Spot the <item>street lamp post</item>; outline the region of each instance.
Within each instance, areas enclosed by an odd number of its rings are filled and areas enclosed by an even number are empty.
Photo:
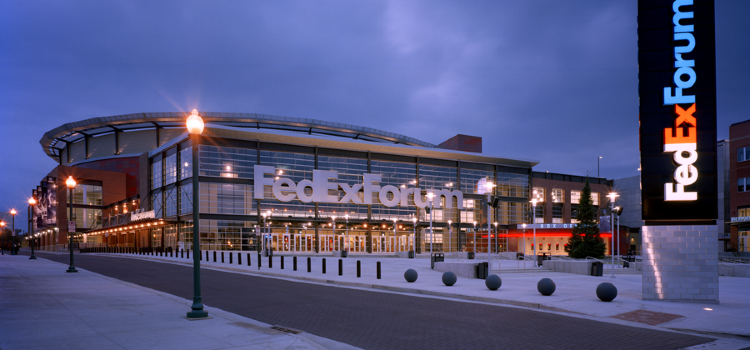
[[[33,227],[31,219],[29,221],[29,230],[31,241],[31,255],[29,259],[37,259],[35,256],[34,250],[35,242],[35,237],[32,226]],[[28,200],[29,206],[29,218],[33,218],[33,210],[35,203],[36,205],[36,201],[33,197]]]
[[[412,244],[411,248],[414,249],[414,243],[416,239],[416,236],[417,218],[415,217],[412,218],[413,226],[413,231]],[[416,255],[416,252],[415,253]]]
[[[271,211],[269,210],[267,211],[266,212],[266,216],[264,216],[266,219],[266,233],[263,237],[263,247],[266,251],[266,256],[273,254],[273,243],[271,240]]]
[[[193,302],[191,306],[191,311],[187,312],[187,318],[204,318],[208,317],[208,312],[204,310],[202,302],[201,287],[200,260],[201,256],[200,247],[200,241],[199,188],[199,152],[200,136],[204,128],[204,123],[197,110],[193,109],[190,116],[186,119],[186,124],[192,143],[192,170],[193,204],[193,263],[194,291]]]
[[[11,209],[12,221],[12,230],[11,234],[12,242],[11,240],[12,248],[12,255],[14,251],[16,256],[18,253],[19,247],[15,246],[15,226],[14,222],[15,216],[18,213],[14,210],[16,209]]]
[[[523,244],[524,250],[523,249],[524,260],[524,264],[523,268],[525,272],[525,259],[526,243],[525,239],[526,227],[526,223],[522,224],[523,230]]]
[[[474,227],[473,234],[473,251],[476,256],[476,243],[477,239],[476,236],[476,231],[477,223],[475,220],[473,223]]]
[[[494,236],[495,240],[495,243],[496,253],[500,254],[498,253],[500,252],[499,245],[499,235],[498,226],[498,222],[494,222],[495,230]]]
[[[534,260],[532,265],[533,267],[536,262],[538,267],[537,249],[536,236],[536,221],[535,217],[536,215],[536,211],[535,209],[538,201],[539,200],[535,198],[531,200],[531,201],[533,209],[532,213],[533,213],[532,217],[533,237],[533,242],[534,246],[533,250],[534,256],[533,258]]]
[[[345,229],[346,241],[344,247],[347,252],[348,252],[350,245],[350,239],[348,231],[349,215],[347,214],[345,215],[346,225]]]
[[[338,239],[335,232],[336,228],[335,222],[336,216],[333,216],[331,217],[332,221],[331,228],[332,226],[332,232],[333,238],[337,244],[336,244],[337,246],[339,241]],[[341,247],[338,248],[341,249]]]
[[[615,192],[611,192],[606,196],[610,198],[611,206],[611,210],[610,214],[611,218],[610,220],[611,228],[611,233],[612,237],[610,247],[611,245],[611,251],[612,271],[611,278],[616,278],[614,275],[614,204],[615,200],[619,195]]]
[[[488,276],[491,269],[490,245],[491,247],[491,222],[490,224],[491,216],[491,209],[492,205],[491,201],[493,187],[497,186],[490,181],[486,181],[485,184],[487,192],[487,225],[488,239],[487,254],[488,272]]]
[[[435,195],[432,191],[425,195],[429,198],[430,208],[430,253],[432,256],[433,252],[433,242],[434,238],[433,227],[433,214],[434,204],[433,200],[434,200]]]
[[[70,232],[70,221],[75,222],[71,219],[73,219],[73,190],[76,186],[76,182],[71,175],[66,181],[66,185],[69,190],[69,213],[68,222],[69,220],[68,229],[69,242],[70,260],[70,265],[66,273],[76,273],[78,272],[74,265],[73,244],[73,232]]]
[[[394,252],[396,251],[399,245],[399,240],[397,234],[397,218],[395,218],[393,219],[394,231],[394,237],[395,247],[393,247]]]
[[[0,221],[0,235],[4,233],[4,229],[6,224],[4,221]],[[11,249],[10,253],[12,256],[12,241],[11,244]],[[4,249],[3,251],[3,256],[4,254]]]
[[[452,253],[452,220],[450,220],[448,221],[449,227],[449,253]]]
[[[600,170],[599,172],[600,166],[600,159],[602,159],[602,158],[600,155],[597,160],[597,177],[600,177]]]

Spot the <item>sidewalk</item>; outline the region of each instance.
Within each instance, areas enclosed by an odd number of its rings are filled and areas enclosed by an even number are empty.
[[[357,349],[347,345],[305,333],[291,334],[272,329],[270,325],[206,306],[210,319],[189,320],[185,317],[192,301],[79,269],[78,274],[66,274],[64,265],[44,259],[30,260],[24,255],[1,255],[0,260],[0,310],[4,310],[0,319],[0,348],[4,350],[23,349],[275,349]]]
[[[279,255],[273,257],[273,268],[268,268],[268,257],[262,259],[262,267],[258,270],[256,253],[251,253],[251,266],[247,266],[247,252],[242,252],[242,265],[238,264],[236,251],[233,256],[233,263],[229,264],[228,252],[225,252],[225,263],[221,263],[221,252],[217,256],[217,262],[213,263],[213,252],[209,253],[211,261],[206,261],[204,252],[201,267],[311,282],[353,287],[510,305],[573,314],[601,321],[683,331],[741,340],[750,342],[750,278],[720,277],[720,304],[647,301],[641,300],[641,274],[616,274],[614,279],[610,277],[610,270],[605,269],[603,277],[597,277],[553,272],[542,268],[532,272],[531,263],[527,261],[526,272],[518,268],[523,262],[501,260],[499,273],[496,263],[492,273],[502,276],[502,287],[496,291],[488,290],[481,279],[460,278],[454,287],[443,286],[441,279],[442,273],[431,269],[429,259],[407,259],[384,256],[351,256],[343,259],[343,276],[338,275],[338,258],[326,256],[326,274],[322,273],[322,255],[311,257],[311,273],[307,272],[307,256],[298,256],[298,270],[293,272],[293,258],[286,255],[283,271]],[[600,301],[595,294],[596,287],[603,282],[613,283],[618,289],[617,299],[609,303]],[[146,259],[192,265],[192,259],[118,254],[105,254],[112,256]],[[536,289],[537,282],[544,277],[552,278],[557,288],[553,296],[542,296]],[[415,269],[420,275],[415,283],[407,283],[402,275],[409,268]],[[376,279],[376,264],[380,260],[382,279]],[[356,260],[361,261],[361,278],[356,277]]]

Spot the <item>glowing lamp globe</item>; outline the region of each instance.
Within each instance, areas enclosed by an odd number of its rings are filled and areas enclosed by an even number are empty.
[[[187,129],[190,134],[201,134],[204,128],[204,123],[201,117],[198,115],[198,111],[194,108],[191,113],[186,122]]]
[[[66,181],[66,186],[70,189],[71,189],[75,188],[76,184],[76,181],[71,177],[73,176],[69,176],[67,180]]]
[[[30,204],[28,205],[34,206],[36,204],[36,200],[34,198],[30,198],[28,202]]]

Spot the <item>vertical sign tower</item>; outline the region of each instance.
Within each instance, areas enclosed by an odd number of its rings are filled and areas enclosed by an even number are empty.
[[[642,197],[643,237],[643,299],[681,301],[718,302],[718,266],[716,152],[716,105],[714,0],[638,0],[638,40],[640,136]]]

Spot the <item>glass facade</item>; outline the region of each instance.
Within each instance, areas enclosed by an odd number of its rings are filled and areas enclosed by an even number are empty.
[[[178,188],[175,186],[171,186],[173,187],[166,188],[164,192],[164,215],[167,217],[172,217],[177,215],[177,206]]]
[[[338,183],[345,183],[350,187],[363,183],[363,175],[367,173],[367,159],[324,156],[318,156],[318,170],[333,170],[338,172]],[[351,219],[367,219],[368,213],[366,205],[354,204],[318,203],[318,209],[321,216],[335,216],[342,220],[346,214]],[[340,189],[335,192],[340,198],[344,198],[345,192]],[[360,203],[365,199],[361,192],[358,196]],[[330,195],[335,191],[329,191]]]
[[[177,154],[172,154],[165,159],[164,164],[164,173],[165,185],[169,185],[177,181]]]
[[[253,149],[249,149],[204,145],[200,145],[199,150],[199,164],[200,176],[230,178],[253,179],[253,167],[256,163],[257,159],[257,150]]]
[[[96,229],[100,229],[102,226],[102,209],[80,208],[73,208],[73,219],[76,223],[76,228]]]
[[[252,214],[253,200],[251,185],[209,183],[202,182],[200,185],[200,213],[240,215],[248,215]],[[191,191],[192,196],[192,186]]]
[[[192,146],[184,149],[180,151],[180,180],[190,178],[192,177]]]
[[[73,195],[72,200],[74,204],[91,205],[102,206],[102,186],[92,185],[86,185],[78,184],[73,190]]]
[[[529,198],[529,176],[526,174],[521,174],[498,172],[497,177],[497,183],[496,194],[500,196],[522,198]]]
[[[192,192],[193,184],[189,183],[179,187],[180,189],[180,208],[179,210],[181,215],[191,214],[193,211],[193,190]]]
[[[427,165],[418,161],[369,159],[364,154],[351,156],[316,154],[315,149],[295,146],[274,146],[277,150],[259,149],[254,143],[246,148],[208,145],[199,145],[199,165],[192,164],[192,146],[171,154],[166,150],[153,157],[151,169],[151,191],[148,198],[156,217],[177,222],[152,231],[151,243],[156,246],[173,247],[180,245],[191,250],[193,239],[192,222],[179,221],[178,216],[193,214],[193,181],[181,181],[192,177],[192,166],[199,166],[201,180],[199,192],[201,215],[208,215],[200,221],[201,249],[206,250],[240,250],[255,249],[256,230],[261,221],[257,214],[270,212],[269,223],[274,248],[304,251],[325,251],[348,249],[353,252],[388,253],[413,249],[416,243],[414,233],[420,234],[423,252],[431,242],[435,251],[462,249],[458,245],[467,243],[467,232],[473,235],[475,221],[480,232],[486,232],[487,221],[501,225],[517,225],[528,221],[529,203],[501,200],[498,207],[491,210],[491,218],[487,218],[487,195],[477,192],[477,182],[483,179],[497,184],[491,195],[528,200],[530,194],[529,175],[493,171],[494,166],[486,164],[468,164],[474,167],[450,166],[451,162],[429,161]],[[274,173],[265,177],[287,178],[296,183],[305,180],[313,181],[313,170],[337,171],[339,183],[350,188],[364,185],[364,174],[381,174],[380,187],[393,186],[401,192],[420,187],[420,200],[427,201],[427,194],[432,190],[461,191],[464,196],[461,211],[454,197],[449,209],[445,197],[440,197],[431,212],[435,230],[432,236],[427,228],[431,215],[416,206],[413,191],[406,196],[406,206],[387,207],[381,204],[379,192],[372,193],[372,205],[365,204],[364,193],[360,188],[353,203],[304,203],[296,197],[287,203],[274,199],[273,186],[264,186],[262,200],[254,199],[254,168],[256,164],[273,167]],[[347,193],[342,187],[328,193],[343,198]],[[336,231],[330,224],[335,215]],[[346,227],[349,227],[349,241],[345,237]],[[453,223],[453,231],[447,228],[448,221]],[[305,194],[312,195],[311,188],[305,188]],[[413,223],[415,217],[420,225],[415,229]],[[346,214],[349,218],[349,224],[344,223]],[[392,192],[386,198],[393,201]]]
[[[152,163],[151,180],[151,185],[152,183],[151,189],[157,189],[161,187],[163,183],[162,178],[162,161],[160,160]]]
[[[283,177],[288,178],[297,183],[302,180],[308,180],[312,181],[313,170],[315,169],[315,156],[312,154],[306,154],[286,152],[268,151],[260,151],[260,161],[261,165],[273,166],[276,170],[277,177]],[[315,218],[315,203],[304,203],[297,198],[289,202],[283,202],[273,199],[272,188],[271,186],[264,186],[264,200],[261,200],[259,209],[263,212],[271,211],[271,217],[275,220],[282,218]]]
[[[249,240],[252,233],[254,233],[254,223],[246,221],[234,221],[204,220],[202,218],[200,227],[201,237],[201,250],[249,250],[250,243]]]
[[[416,188],[417,178],[417,164],[374,160],[371,163],[371,173],[381,175],[380,187],[393,186],[402,191],[412,188]],[[386,220],[391,221],[394,219],[401,221],[408,221],[415,217],[416,213],[413,196],[408,197],[409,207],[396,206],[392,207],[386,207],[382,205],[378,193],[372,193],[372,220]],[[388,199],[392,199],[389,193]],[[423,190],[425,185],[421,185]]]

